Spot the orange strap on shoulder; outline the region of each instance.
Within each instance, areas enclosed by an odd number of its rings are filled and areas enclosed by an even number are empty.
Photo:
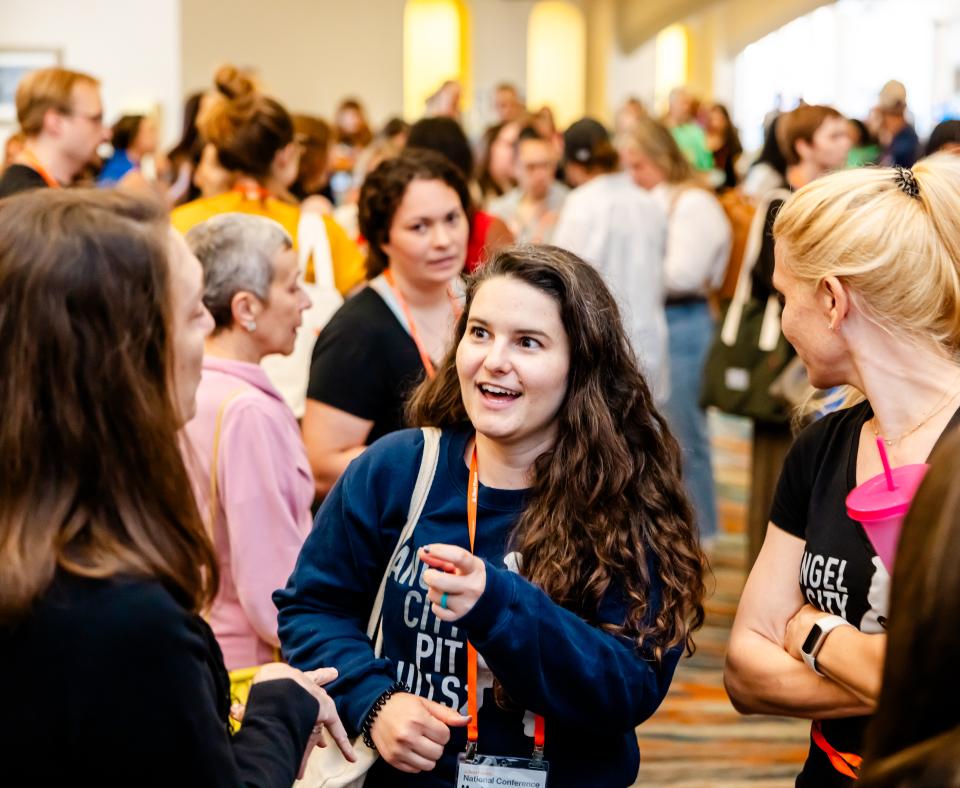
[[[826,754],[831,764],[836,771],[854,780],[858,780],[863,757],[856,754],[839,752],[827,741],[823,734],[820,721],[816,720],[812,724],[811,731],[813,740],[817,747]]]
[[[42,164],[34,153],[28,149],[23,149],[19,155],[20,162],[29,167],[39,174],[49,188],[61,188],[61,184],[56,180]]]
[[[435,367],[418,331],[413,315],[402,293],[396,283],[391,270],[387,268],[383,273],[384,278],[393,292],[403,312],[408,324],[410,335],[417,349],[427,377],[432,379],[436,374]],[[448,288],[448,295],[455,318],[459,319],[462,310],[454,294]]]

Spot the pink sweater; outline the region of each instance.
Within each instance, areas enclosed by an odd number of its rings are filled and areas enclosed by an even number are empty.
[[[226,407],[222,422],[217,465],[218,503],[213,530],[214,542],[221,572],[219,592],[208,617],[220,645],[229,671],[273,661],[277,645],[277,611],[271,598],[273,591],[285,585],[310,528],[314,483],[296,419],[259,365],[206,356],[197,397],[197,414],[186,426],[186,460],[202,518],[209,519],[210,470],[217,413],[225,400],[240,392]]]

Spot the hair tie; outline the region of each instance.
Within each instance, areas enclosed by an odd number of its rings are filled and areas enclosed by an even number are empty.
[[[911,197],[919,200],[919,185],[912,170],[898,166],[894,167],[895,173],[895,181],[899,189],[906,194]]]

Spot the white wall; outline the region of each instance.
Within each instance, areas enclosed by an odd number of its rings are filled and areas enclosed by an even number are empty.
[[[536,0],[469,0],[468,5],[470,15],[472,64],[474,100],[465,120],[466,125],[474,132],[482,131],[483,127],[494,122],[493,95],[496,84],[503,82],[514,83],[524,95],[526,88],[526,63],[528,22],[531,10],[536,4]]]
[[[259,0],[182,0],[183,80],[184,94],[209,87],[216,67],[224,62],[253,66],[267,88],[291,110],[318,114],[330,119],[339,100],[350,93],[361,98],[375,127],[403,111],[403,0],[272,0],[267,5]],[[527,21],[535,0],[468,0],[473,100],[464,120],[468,128],[477,132],[491,119],[493,86],[501,81],[513,82],[523,91],[526,75],[526,47]]]
[[[611,115],[630,97],[638,97],[650,112],[654,112],[656,47],[655,40],[651,39],[626,55],[615,48],[609,55],[608,76],[608,100],[610,104],[609,110]]]
[[[268,91],[291,111],[315,114],[331,119],[338,101],[348,95],[357,95],[367,107],[371,123],[376,126],[403,110],[402,58],[403,0],[255,0],[182,0],[183,93],[210,88],[216,67],[227,62],[242,66],[254,66]]]
[[[0,0],[0,48],[59,48],[62,53],[62,65],[89,73],[101,79],[106,123],[110,123],[126,111],[141,111],[153,106],[159,106],[164,147],[179,138],[181,110],[179,0],[151,0],[144,2],[133,0]]]

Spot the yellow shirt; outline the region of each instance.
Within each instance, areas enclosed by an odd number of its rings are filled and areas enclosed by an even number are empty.
[[[296,247],[300,212],[298,207],[273,198],[264,200],[250,199],[240,191],[232,191],[219,195],[195,200],[174,209],[171,214],[171,220],[175,229],[184,234],[191,228],[216,215],[231,212],[237,212],[262,216],[275,220],[289,233]],[[364,258],[358,247],[331,217],[323,216],[331,253],[335,284],[338,290],[345,295],[365,279]],[[308,263],[304,278],[308,282],[315,281],[312,258]]]

